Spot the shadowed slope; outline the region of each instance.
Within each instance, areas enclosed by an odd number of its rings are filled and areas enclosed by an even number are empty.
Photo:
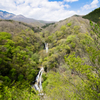
[[[83,18],[88,19],[97,23],[100,25],[100,7],[96,9],[88,14],[84,16],[83,17]]]

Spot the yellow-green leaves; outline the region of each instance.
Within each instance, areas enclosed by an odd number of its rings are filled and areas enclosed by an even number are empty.
[[[75,41],[76,37],[76,35],[69,35],[67,38],[66,42],[68,43],[73,42]]]
[[[66,26],[64,24],[61,28],[61,31],[65,31],[66,30]]]

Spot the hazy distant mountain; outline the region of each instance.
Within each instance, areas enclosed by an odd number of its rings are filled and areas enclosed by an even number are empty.
[[[52,23],[50,22],[37,20],[30,18],[26,18],[25,16],[21,15],[17,15],[4,11],[0,10],[0,19],[5,19],[10,20],[8,19],[12,20],[19,21],[27,23],[30,23],[34,25],[35,26],[42,26],[46,24],[44,23]]]
[[[45,24],[46,23],[42,23],[39,21],[34,19],[28,18],[24,17],[26,16],[20,15],[16,15],[10,18],[11,19],[17,21],[21,21],[22,22],[34,24],[38,26],[41,26]]]
[[[3,19],[9,19],[15,16],[14,14],[10,13],[9,13],[5,11],[0,10],[0,18]]]

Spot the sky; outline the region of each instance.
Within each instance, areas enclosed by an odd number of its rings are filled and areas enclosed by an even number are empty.
[[[0,10],[6,11],[14,14],[18,15],[20,14],[25,16],[26,17],[35,19],[39,20],[52,21],[59,21],[67,18],[72,16],[76,14],[80,15],[84,15],[87,14],[97,8],[100,7],[100,0],[1,0],[0,3]]]

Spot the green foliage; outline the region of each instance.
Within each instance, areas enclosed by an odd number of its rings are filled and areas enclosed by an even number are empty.
[[[74,48],[75,48],[76,44],[72,42],[71,43],[71,47]]]
[[[42,99],[47,100],[99,100],[100,96],[100,84],[99,86],[100,80],[100,49],[99,51],[100,45],[100,29],[98,25],[93,23],[94,22],[90,21],[91,30],[89,30],[89,33],[80,33],[79,26],[73,26],[72,23],[68,23],[67,25],[63,25],[59,30],[54,33],[46,32],[35,33],[31,30],[29,29],[23,30],[16,34],[11,34],[4,32],[0,32],[0,99],[3,100],[38,100]],[[47,95],[43,95],[45,96],[40,98],[38,94],[40,94],[33,88],[31,88],[30,83],[35,79],[38,72],[38,67],[40,67],[40,65],[44,67],[46,72],[44,73],[43,74],[43,92]],[[44,47],[44,43],[48,43],[49,47],[49,52],[45,53]],[[56,27],[55,24],[54,27]]]
[[[48,36],[50,41],[50,46],[48,54],[43,56],[42,61],[42,65],[46,67],[48,72],[45,80],[43,83],[43,89],[47,96],[50,100],[55,99],[59,100],[64,99],[71,100],[99,100],[100,96],[100,90],[99,92],[100,86],[98,83],[100,82],[100,70],[99,66],[100,64],[100,60],[99,44],[99,27],[91,22],[92,30],[91,29],[92,34],[90,33],[79,33],[79,26],[73,26],[73,29],[69,28],[71,27],[62,26],[60,31],[56,31],[56,32],[51,34]],[[64,60],[64,56],[66,57],[65,58],[65,62]],[[97,39],[94,38],[96,37]],[[66,56],[65,55],[67,54],[67,56]]]
[[[54,23],[48,23],[45,25],[41,27],[44,28],[45,28],[51,25],[56,24]]]
[[[80,76],[78,77],[81,77],[82,81],[81,85],[82,83],[81,87],[77,86],[78,88],[77,87],[78,90],[76,91],[82,91],[80,90],[84,91],[85,94],[81,93],[83,94],[80,94],[80,98],[85,98],[83,99],[87,100],[88,97],[88,100],[98,100],[100,97],[98,90],[99,87],[100,89],[100,85],[98,84],[100,80],[98,76],[98,73],[94,72],[92,71],[94,71],[92,66],[91,66],[84,64],[84,62],[80,57],[76,57],[75,54],[75,53],[72,54],[67,57],[66,55],[65,60],[70,68]],[[84,89],[84,90],[81,89],[85,88]]]
[[[88,14],[82,17],[88,19],[97,23],[100,25],[99,16],[100,18],[100,7],[96,9]]]
[[[50,100],[57,100],[55,99],[59,100],[63,99],[62,100],[66,99],[69,100],[71,99],[76,100],[78,100],[74,98],[74,94],[72,90],[71,90],[68,82],[67,81],[67,77],[65,81],[65,78],[58,73],[54,72],[50,71],[52,72],[49,72],[47,76],[47,80],[43,83],[44,91],[46,94],[49,99],[50,97]],[[72,84],[71,86],[73,87]]]
[[[12,88],[10,88],[6,86],[4,87],[3,92],[3,94],[0,90],[0,99],[3,100],[29,100],[27,99],[32,100],[34,99],[35,100],[40,100],[39,96],[36,94],[34,94],[30,88],[25,88],[21,90],[22,89],[17,88],[17,84],[16,86],[12,86]]]
[[[67,41],[65,42],[70,43],[73,41],[73,43],[76,37],[76,35],[70,35],[67,37]]]
[[[26,85],[29,84],[35,79],[35,78],[38,72],[37,69],[39,62],[39,56],[37,52],[43,48],[41,44],[42,44],[42,40],[41,40],[39,35],[35,34],[33,31],[27,30],[25,31],[23,31],[20,33],[13,35],[10,34],[5,32],[0,32],[0,84],[1,82],[0,89],[0,99],[3,100],[12,100],[12,99],[16,100],[20,99],[21,100],[32,100],[34,99],[39,100],[39,96],[30,90],[29,89],[31,87]],[[24,85],[23,83],[24,81]],[[18,86],[17,84],[18,82]],[[28,88],[28,91],[27,89]]]
[[[77,26],[74,26],[74,33],[77,34],[79,33],[79,28],[81,27]]]
[[[60,27],[62,28],[59,30],[64,31],[66,30],[66,26],[64,25]]]
[[[83,40],[82,38],[80,42],[81,43],[84,45],[87,45],[85,44],[90,45],[93,43],[93,39],[88,35],[86,34],[85,33],[83,38],[82,36]]]
[[[90,25],[93,26],[93,23],[90,19]]]
[[[18,76],[18,81],[22,81],[24,76],[21,74]]]
[[[66,26],[70,26],[69,27],[73,24],[71,22],[66,24],[68,25]]]
[[[18,35],[13,38],[12,38],[11,34],[5,32],[1,32],[0,35],[0,64],[1,68],[0,66],[0,74],[1,80],[2,80],[4,85],[8,85],[9,86],[13,81],[15,82],[19,81],[21,82],[25,80],[26,80],[30,83],[35,77],[37,73],[37,66],[39,62],[38,63],[39,58],[39,55],[35,52],[34,54],[34,51],[38,51],[40,49],[37,47],[40,47],[41,43],[38,45],[38,42],[36,45],[36,41],[38,41],[34,39],[38,38],[36,39],[40,38],[38,37],[33,33],[26,34],[26,33],[22,32],[23,33]],[[34,45],[36,47],[35,50],[31,48],[27,48],[30,47],[32,47]],[[35,36],[36,38],[33,37]],[[26,35],[25,37],[25,33]],[[28,38],[27,36],[28,34]]]

